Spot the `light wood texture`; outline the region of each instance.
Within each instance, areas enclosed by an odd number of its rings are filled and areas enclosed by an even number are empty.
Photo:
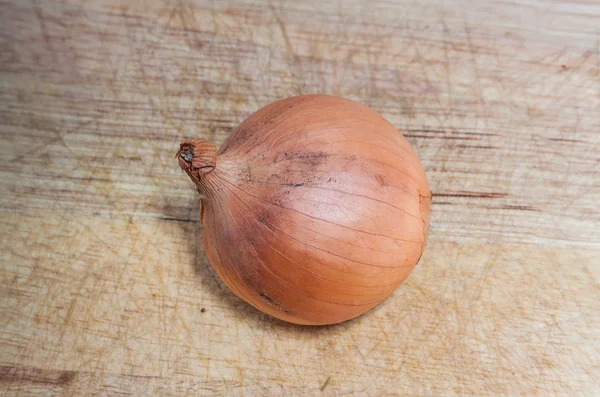
[[[600,395],[600,3],[592,0],[474,2],[470,1],[345,1],[341,2],[303,1],[36,1],[0,1],[0,255],[1,261],[0,390],[3,395],[232,395],[497,396]],[[198,195],[174,157],[182,138],[205,137],[220,145],[231,130],[253,111],[281,97],[317,92],[345,96],[373,107],[404,132],[419,154],[434,192],[430,238],[424,257],[408,280],[387,300],[367,314],[341,325],[320,328],[288,325],[259,313],[228,291],[208,263],[202,247]]]

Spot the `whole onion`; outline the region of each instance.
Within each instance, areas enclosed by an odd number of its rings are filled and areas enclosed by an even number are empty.
[[[196,185],[201,198],[205,250],[218,275],[234,293],[258,309],[282,320],[300,324],[330,324],[345,321],[366,312],[387,297],[410,273],[422,255],[428,232],[431,195],[425,174],[417,156],[405,138],[378,113],[359,103],[337,97],[321,95],[307,95],[284,99],[268,105],[247,118],[229,137],[217,152],[215,145],[203,139],[193,139],[182,142],[177,156],[179,164]]]

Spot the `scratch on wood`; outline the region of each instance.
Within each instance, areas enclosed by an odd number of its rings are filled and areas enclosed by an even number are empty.
[[[200,222],[198,220],[184,219],[175,218],[169,217],[158,217],[157,219],[166,221],[171,222],[190,223],[196,223]]]
[[[79,372],[67,370],[46,370],[33,367],[19,366],[0,366],[0,383],[13,383],[17,382],[21,383],[42,384],[61,386],[65,386],[74,380]]]
[[[432,197],[453,197],[476,198],[487,198],[492,199],[503,198],[509,195],[505,193],[489,192],[472,192],[462,191],[464,192],[450,193],[434,193]]]
[[[324,390],[328,385],[330,381],[331,377],[330,375],[325,381],[320,388],[320,391],[324,391]]]

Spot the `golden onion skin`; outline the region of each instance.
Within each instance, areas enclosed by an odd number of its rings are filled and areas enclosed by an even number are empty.
[[[213,143],[200,139],[184,140],[178,154],[179,164],[195,183],[201,196],[204,247],[210,260],[220,277],[235,294],[263,312],[292,323],[318,325],[338,323],[355,317],[371,309],[394,291],[408,276],[421,257],[428,234],[431,194],[423,167],[407,140],[387,121],[375,111],[354,101],[326,95],[306,95],[280,100],[261,109],[246,119],[230,136],[217,152]]]

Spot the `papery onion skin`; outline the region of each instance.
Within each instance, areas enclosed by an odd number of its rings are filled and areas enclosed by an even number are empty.
[[[195,183],[201,196],[204,244],[207,255],[220,277],[235,294],[263,312],[292,323],[316,325],[339,323],[364,313],[386,298],[410,273],[421,257],[428,234],[431,194],[422,164],[408,142],[394,127],[375,111],[354,101],[326,95],[307,95],[284,99],[264,107],[245,120],[231,135],[216,153],[216,147],[206,140],[194,139],[183,142],[177,156],[181,167]]]

